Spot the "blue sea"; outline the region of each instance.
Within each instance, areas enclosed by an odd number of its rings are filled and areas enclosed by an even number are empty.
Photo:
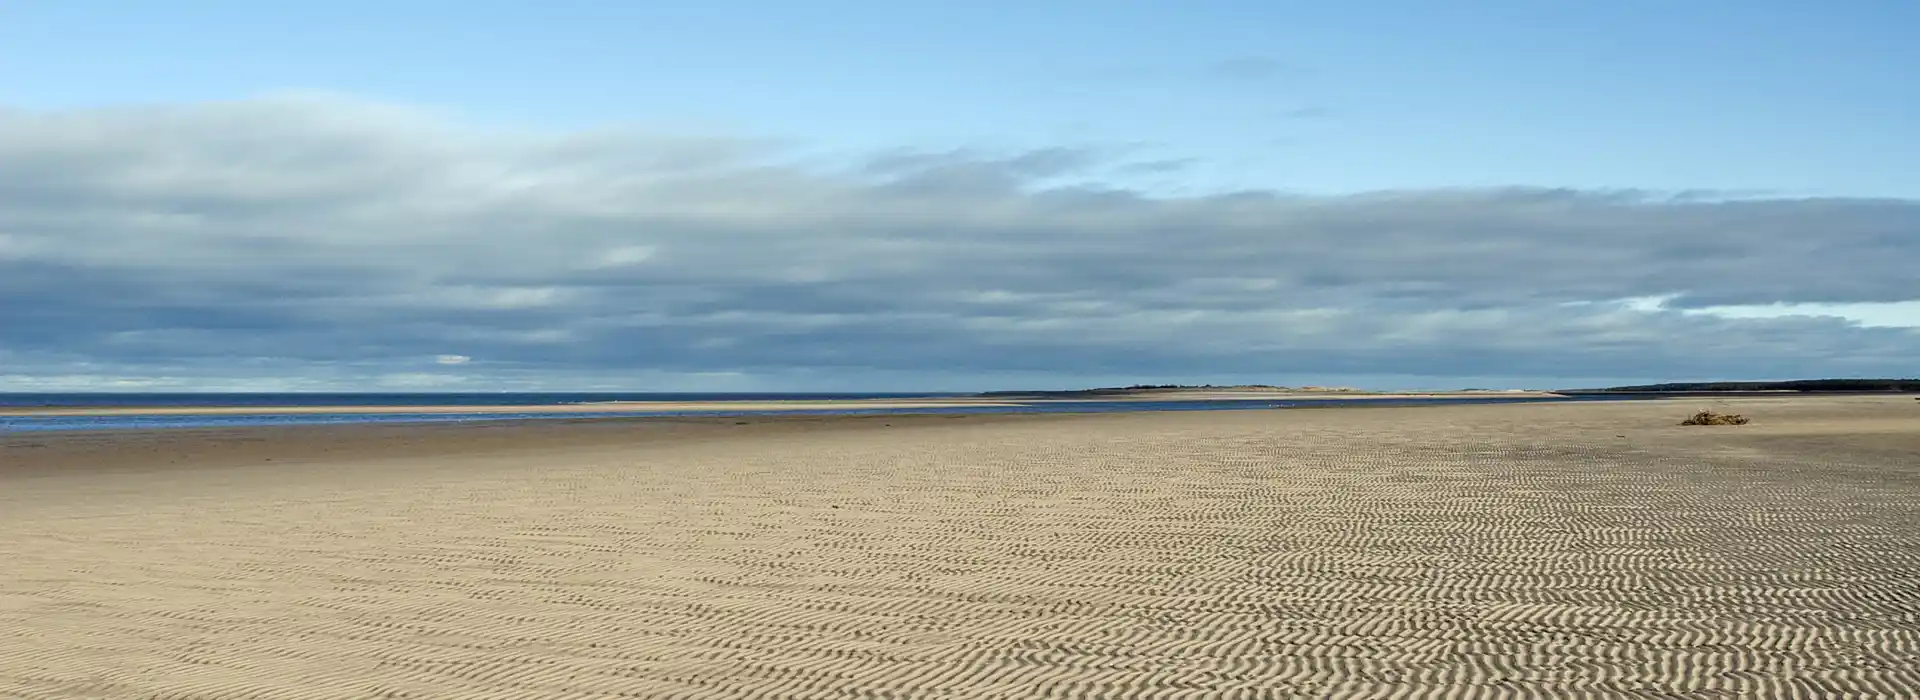
[[[676,417],[699,416],[1058,413],[1244,410],[1351,405],[1382,406],[1557,402],[1587,400],[1618,400],[1614,397],[1488,397],[1468,398],[1346,399],[1285,400],[1253,399],[1186,401],[1096,400],[1054,400],[1011,406],[956,406],[903,409],[857,409],[662,411],[630,411],[547,413],[392,413],[164,415],[66,416],[0,416],[0,432],[395,423],[454,422],[553,419]],[[500,392],[496,393],[0,393],[0,408],[158,407],[431,406],[575,405],[608,402],[646,402],[891,399],[964,397],[971,394],[945,393],[696,393]]]

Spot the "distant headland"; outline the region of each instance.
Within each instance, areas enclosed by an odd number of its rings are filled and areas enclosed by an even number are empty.
[[[1305,386],[1293,387],[1260,384],[1218,385],[1149,384],[1064,390],[1014,390],[982,392],[974,395],[983,398],[1016,399],[1198,398],[1204,395],[1216,397],[1323,397],[1342,396],[1365,397],[1415,396],[1554,395],[1571,396],[1605,394],[1659,395],[1666,394],[1837,393],[1920,393],[1920,379],[1809,379],[1805,380],[1680,382],[1595,388],[1546,390],[1500,389],[1469,389],[1419,392],[1373,391],[1350,387]]]
[[[1808,379],[1810,380],[1683,382],[1587,389],[1556,390],[1555,393],[1570,395],[1603,394],[1741,393],[1907,393],[1920,392],[1920,379]]]

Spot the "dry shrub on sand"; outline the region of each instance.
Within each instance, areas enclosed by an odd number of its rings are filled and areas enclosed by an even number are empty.
[[[1723,414],[1708,410],[1702,410],[1681,422],[1681,425],[1693,426],[1698,425],[1745,425],[1751,420],[1739,414]]]

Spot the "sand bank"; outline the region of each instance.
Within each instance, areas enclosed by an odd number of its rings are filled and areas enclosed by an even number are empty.
[[[368,698],[1161,697],[1915,697],[1920,683],[1920,406],[1910,399],[1786,398],[1291,411],[1035,416],[784,417],[0,436],[0,697]],[[1736,429],[1673,426],[1694,407],[1743,411],[1757,422]]]
[[[1553,398],[1561,394],[1535,391],[1460,391],[1438,392],[1381,392],[1335,391],[1257,390],[1174,390],[1091,396],[1077,400],[1177,401],[1228,400],[1277,400],[1281,401],[1320,400],[1418,399]]]

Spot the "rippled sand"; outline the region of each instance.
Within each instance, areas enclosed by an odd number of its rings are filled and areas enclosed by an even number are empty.
[[[776,419],[0,437],[0,697],[311,698],[953,698],[1920,697],[1920,401],[1870,398],[1560,404],[1071,416]],[[1709,405],[1754,416],[1750,427],[1684,428],[1671,423]]]

